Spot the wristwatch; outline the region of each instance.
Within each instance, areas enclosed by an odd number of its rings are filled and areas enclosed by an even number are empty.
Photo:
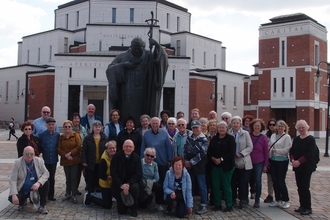
[[[224,161],[223,157],[219,158],[222,160],[220,161]]]

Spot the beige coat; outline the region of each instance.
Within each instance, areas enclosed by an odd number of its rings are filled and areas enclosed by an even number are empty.
[[[13,195],[18,193],[24,184],[26,178],[27,172],[26,163],[24,159],[24,157],[21,157],[16,160],[15,161],[12,171],[11,177],[9,183],[10,189],[9,196]],[[34,164],[36,171],[36,173],[38,178],[38,182],[40,182],[43,186],[46,181],[47,181],[49,177],[49,173],[44,164],[44,160],[38,157],[34,157]]]
[[[240,153],[244,156],[245,164],[245,170],[250,170],[253,168],[252,161],[250,155],[253,149],[253,144],[251,140],[250,134],[246,131],[241,128],[240,131],[240,135],[238,139],[239,147],[239,153]],[[237,159],[236,157],[235,160]]]

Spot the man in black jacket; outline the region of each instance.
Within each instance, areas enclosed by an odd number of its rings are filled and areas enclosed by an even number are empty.
[[[117,208],[118,214],[125,214],[128,208],[132,209],[131,210],[131,216],[136,217],[137,215],[139,188],[140,190],[140,184],[142,177],[142,168],[140,156],[133,152],[135,148],[134,144],[132,140],[129,139],[124,142],[123,146],[123,150],[116,153],[113,157],[111,165],[111,174],[113,178],[112,183],[113,196],[117,199]],[[122,192],[126,196],[131,195],[134,200],[134,204],[130,206],[125,205],[121,196]]]

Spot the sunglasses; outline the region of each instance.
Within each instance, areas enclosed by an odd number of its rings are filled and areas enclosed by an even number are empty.
[[[32,128],[24,128],[25,131],[30,130],[32,130]]]
[[[184,126],[186,124],[179,124],[176,126]]]
[[[168,123],[168,125],[175,125],[175,123]]]
[[[50,114],[50,112],[44,111],[43,110],[43,114]]]
[[[230,118],[222,118],[222,120],[228,120]]]
[[[64,128],[71,128],[71,126],[64,126]]]
[[[277,124],[269,124],[269,126],[275,126]]]
[[[147,157],[154,158],[155,156],[154,155],[146,154]]]
[[[33,153],[25,153],[25,156],[33,156],[35,154]]]

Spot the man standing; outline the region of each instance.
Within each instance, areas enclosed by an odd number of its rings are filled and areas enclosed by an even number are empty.
[[[17,159],[14,164],[12,171],[11,176],[9,183],[10,186],[9,201],[15,205],[19,205],[18,211],[23,211],[26,198],[30,198],[30,192],[33,191],[38,192],[40,196],[40,206],[37,210],[42,214],[48,214],[48,211],[45,206],[46,204],[46,198],[48,191],[49,185],[48,181],[49,173],[46,168],[42,159],[33,155],[35,155],[34,148],[30,146],[25,147],[23,152],[23,156]]]
[[[199,109],[195,108],[191,110],[191,117],[190,115],[191,119],[190,121],[187,125],[187,129],[191,130],[191,122],[194,120],[199,120],[200,116],[200,112]]]
[[[112,189],[113,194],[117,201],[117,210],[119,214],[125,214],[128,208],[132,209],[131,210],[131,216],[137,217],[138,201],[139,192],[140,188],[140,184],[139,184],[142,179],[142,169],[141,160],[137,153],[133,152],[135,147],[133,142],[129,139],[123,143],[123,149],[118,152],[113,156],[111,164],[110,171],[112,178]],[[123,196],[131,196],[133,197],[134,203],[129,205],[122,200]]]
[[[124,120],[130,116],[136,119],[145,114],[153,116],[158,115],[162,90],[168,66],[168,61],[166,52],[155,40],[151,39],[149,41],[150,46],[155,48],[152,52],[145,50],[145,44],[141,38],[134,38],[131,42],[130,49],[125,52],[118,55],[107,68],[106,74],[109,84],[109,109],[119,109],[121,112],[121,116]]]
[[[213,110],[209,112],[209,116],[208,120],[213,120],[211,119],[218,120],[218,116],[217,112],[216,112]]]
[[[160,124],[160,119],[154,116],[151,120],[151,129],[147,130],[144,134],[141,147],[141,158],[144,158],[144,152],[146,148],[155,148],[157,153],[157,156],[154,161],[158,164],[158,169],[160,178],[159,182],[162,186],[165,178],[166,173],[170,165],[173,158],[173,150],[168,133],[164,130],[159,128]]]
[[[38,137],[40,133],[46,130],[47,129],[46,125],[46,121],[48,117],[49,118],[51,114],[51,110],[48,106],[44,106],[41,110],[41,117],[36,119],[33,121],[34,127],[32,134],[36,135]],[[56,124],[55,126],[55,131],[58,132],[59,132],[58,126]]]
[[[184,146],[186,142],[187,137],[192,135],[192,131],[189,130],[185,127],[187,127],[187,123],[185,119],[181,118],[177,120],[177,125],[179,132],[176,133],[173,138],[173,144],[172,142],[174,152],[174,156],[183,156],[183,152]]]
[[[81,125],[86,128],[86,129],[90,134],[92,131],[92,125],[95,120],[97,120],[101,122],[103,126],[103,121],[102,117],[95,115],[96,108],[94,104],[89,104],[87,107],[87,114],[83,117],[81,119]]]
[[[55,181],[55,175],[58,159],[57,147],[60,134],[59,132],[55,131],[56,123],[55,119],[51,117],[47,117],[46,124],[47,130],[46,130],[39,134],[40,146],[41,146],[40,151],[40,155],[42,155],[46,167],[49,172],[49,185],[48,200],[55,201],[54,195]]]
[[[191,124],[193,134],[188,137],[185,144],[184,149],[184,153],[183,153],[185,161],[185,166],[189,171],[191,175],[192,180],[196,179],[197,180],[201,197],[200,207],[197,211],[197,214],[203,214],[207,212],[207,200],[208,194],[205,174],[206,174],[207,153],[208,147],[208,141],[206,137],[202,132],[200,122],[197,120],[193,120]],[[194,185],[194,180],[193,183]]]

